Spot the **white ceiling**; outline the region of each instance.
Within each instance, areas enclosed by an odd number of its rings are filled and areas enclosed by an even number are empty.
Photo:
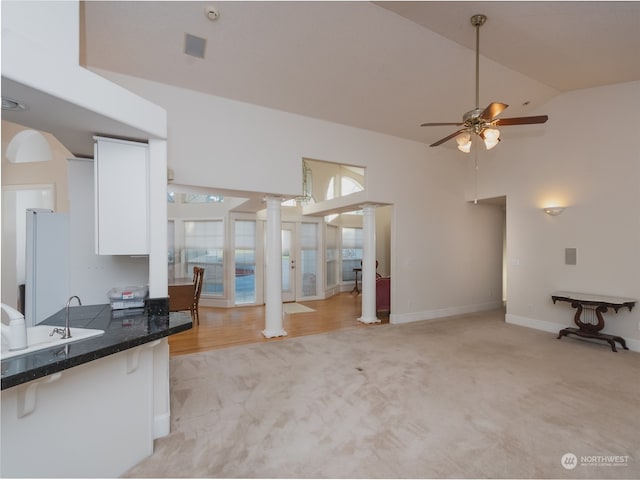
[[[511,105],[501,117],[544,113],[544,103],[559,93],[593,86],[640,80],[640,2],[552,2],[216,2],[91,1],[84,4],[83,49],[81,64],[136,76],[233,99],[406,138],[429,144],[451,132],[451,127],[419,128],[422,122],[455,122],[475,106],[475,31],[468,18],[481,12],[489,18],[480,31],[480,108],[495,100]],[[204,60],[183,53],[186,32],[207,39]],[[206,5],[218,6],[220,17],[212,23],[205,14]],[[513,134],[526,126],[508,127]],[[553,128],[551,118],[544,128]]]

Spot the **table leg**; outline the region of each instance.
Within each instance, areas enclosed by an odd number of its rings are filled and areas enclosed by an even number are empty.
[[[558,335],[557,339],[559,339],[566,335],[573,334],[581,337],[594,339],[599,340],[603,340],[609,343],[613,352],[617,352],[616,346],[616,342],[620,343],[623,349],[628,350],[630,349],[626,346],[626,341],[622,337],[596,332],[592,332],[572,327],[561,329]]]
[[[356,293],[356,295],[360,293],[358,282],[358,271],[355,271],[355,284],[354,288],[351,293]]]

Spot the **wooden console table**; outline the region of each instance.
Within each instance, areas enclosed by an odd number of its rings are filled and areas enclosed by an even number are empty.
[[[637,301],[633,299],[621,298],[608,296],[570,292],[556,292],[551,295],[554,304],[558,301],[570,302],[572,307],[577,309],[574,318],[574,322],[579,328],[570,327],[560,330],[557,339],[570,334],[574,334],[580,337],[598,339],[606,341],[610,344],[612,351],[617,352],[615,344],[617,342],[626,350],[628,350],[625,340],[621,337],[607,334],[599,332],[604,328],[605,322],[602,314],[607,312],[608,308],[613,308],[616,313],[622,308],[628,308],[630,312]],[[582,319],[582,313],[586,315]]]

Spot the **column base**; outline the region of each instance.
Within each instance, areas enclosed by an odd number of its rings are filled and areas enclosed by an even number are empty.
[[[368,324],[372,324],[381,323],[381,320],[376,317],[371,317],[367,318],[363,317],[359,317],[361,318],[356,319],[362,323]]]
[[[278,337],[287,336],[287,332],[286,331],[282,329],[276,330],[266,330],[266,329],[262,331],[263,336],[266,338],[274,338]]]

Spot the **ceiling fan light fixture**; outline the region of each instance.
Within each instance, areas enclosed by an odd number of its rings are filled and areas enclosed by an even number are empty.
[[[468,142],[464,144],[459,144],[458,147],[459,150],[465,153],[470,153],[471,147],[471,141]]]
[[[484,130],[483,134],[483,138],[485,145],[486,149],[489,150],[495,147],[500,141],[499,137],[500,133],[498,129],[489,128]]]
[[[487,16],[480,14],[471,16],[471,24],[476,28],[476,42],[475,97],[476,103],[474,109],[467,112],[463,115],[463,119],[461,123],[447,122],[430,122],[421,124],[421,126],[439,126],[452,125],[459,126],[464,125],[463,129],[457,131],[431,144],[430,147],[436,147],[456,137],[459,150],[469,153],[471,147],[470,133],[476,135],[484,141],[487,151],[493,148],[500,142],[500,132],[493,126],[523,125],[545,123],[548,119],[547,115],[505,118],[500,119],[496,118],[509,106],[500,102],[493,102],[483,109],[479,107],[479,67],[480,47],[479,36],[480,27],[486,22]]]
[[[470,151],[472,142],[471,141],[471,136],[469,132],[464,132],[462,133],[456,137],[456,140],[458,144],[458,149],[463,152],[465,153],[469,153]]]

